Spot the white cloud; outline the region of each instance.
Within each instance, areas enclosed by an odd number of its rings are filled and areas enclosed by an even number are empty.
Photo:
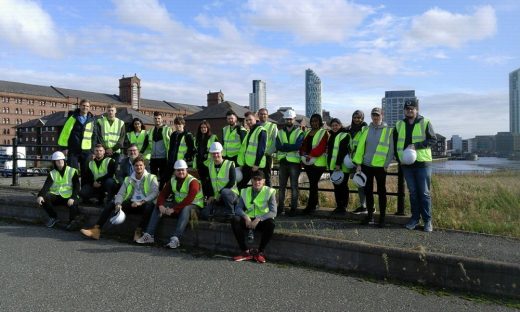
[[[144,27],[159,32],[171,31],[177,28],[178,26],[170,17],[167,9],[156,0],[132,0],[118,1],[114,0],[113,3],[115,7],[115,13],[119,20],[125,23]]]
[[[251,13],[248,16],[249,21],[255,26],[259,28],[271,31],[284,32],[294,35],[297,40],[304,43],[327,42],[342,42],[351,36],[367,15],[373,12],[373,9],[367,6],[359,5],[343,0],[330,0],[325,2],[321,0],[282,1],[276,0],[249,0],[246,6]]]
[[[60,47],[58,43],[58,35],[56,31],[54,23],[50,15],[35,1],[23,0],[0,0],[0,39],[8,42],[19,48],[28,48],[35,53],[41,56],[55,58],[61,56]]]
[[[471,55],[467,58],[469,59],[476,62],[482,63],[488,65],[502,65],[506,64],[509,60],[514,60],[515,58],[510,56],[504,55]]]
[[[495,34],[497,27],[495,11],[491,6],[484,6],[476,8],[473,15],[456,14],[437,8],[432,9],[419,16],[413,17],[412,22],[411,29],[404,37],[405,48],[410,49],[437,46],[445,46],[453,48],[457,48],[470,41],[482,40]]]

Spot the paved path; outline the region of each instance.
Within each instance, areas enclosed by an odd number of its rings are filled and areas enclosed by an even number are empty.
[[[234,263],[228,257],[195,255],[178,250],[130,245],[110,240],[92,241],[81,238],[78,234],[38,226],[11,224],[0,222],[0,281],[0,311],[164,311],[168,310],[201,311],[230,311],[234,310],[267,311],[415,311],[509,311],[506,307],[469,301],[453,296],[437,296],[430,293],[422,294],[406,287],[366,281],[348,276],[274,264]]]

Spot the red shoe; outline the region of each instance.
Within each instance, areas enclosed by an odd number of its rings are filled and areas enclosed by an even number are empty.
[[[241,254],[234,257],[233,256],[233,260],[237,262],[242,261],[247,261],[253,259],[253,257],[250,252],[251,251],[247,250],[241,253]]]
[[[254,257],[254,260],[259,263],[266,263],[266,258],[264,253],[262,252],[257,253]]]

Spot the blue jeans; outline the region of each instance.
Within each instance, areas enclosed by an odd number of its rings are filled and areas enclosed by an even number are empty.
[[[402,166],[403,173],[410,195],[410,202],[412,215],[411,219],[418,222],[421,216],[425,223],[431,220],[431,197],[430,190],[432,169],[430,166],[417,168],[418,167],[412,167]]]
[[[180,239],[182,236],[189,221],[191,214],[191,209],[198,209],[198,206],[194,205],[188,205],[182,209],[178,217],[176,228],[172,236],[176,236]],[[159,222],[161,218],[160,212],[158,208],[155,208],[152,213],[152,215],[149,222],[145,232],[151,235],[155,235],[156,230]]]
[[[296,210],[298,205],[298,199],[299,195],[298,190],[298,179],[300,174],[301,168],[300,163],[292,163],[287,161],[284,159],[280,161],[279,168],[279,179],[278,202],[278,212],[280,213],[284,210],[285,204],[285,195],[287,184],[288,179],[290,178],[291,190],[291,210]]]

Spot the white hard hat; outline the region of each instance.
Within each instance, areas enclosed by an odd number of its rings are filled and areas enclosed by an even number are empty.
[[[120,210],[111,218],[110,219],[110,223],[116,225],[121,224],[125,221],[126,217],[126,215],[122,209],[118,209]]]
[[[294,119],[296,116],[296,114],[293,109],[290,109],[286,110],[283,114],[283,118],[286,119]]]
[[[331,182],[336,185],[340,185],[344,180],[344,173],[340,170],[335,170],[332,174],[331,172],[330,178]]]
[[[217,142],[213,142],[210,147],[209,152],[212,153],[218,153],[222,152],[223,148],[221,144],[222,143]]]
[[[352,179],[354,183],[357,187],[364,187],[366,183],[367,178],[365,174],[364,173],[360,171],[355,173]]]
[[[185,160],[177,160],[174,165],[174,169],[188,169],[188,166]]]
[[[51,161],[60,160],[65,160],[65,156],[61,151],[57,151],[53,153],[51,159],[53,160]]]
[[[347,168],[352,169],[352,168],[356,167],[354,163],[353,163],[351,158],[350,155],[347,154],[344,159],[343,162],[343,163]]]
[[[409,165],[413,164],[416,160],[417,158],[417,154],[415,150],[410,148],[406,148],[403,152],[402,156],[401,163],[405,165]]]
[[[240,181],[244,178],[243,177],[242,171],[240,167],[235,167],[235,179],[237,183],[242,182]]]
[[[316,159],[315,157],[310,157],[309,161],[308,162],[306,156],[301,156],[301,162],[302,160],[303,164],[308,165],[313,165],[315,163]]]

